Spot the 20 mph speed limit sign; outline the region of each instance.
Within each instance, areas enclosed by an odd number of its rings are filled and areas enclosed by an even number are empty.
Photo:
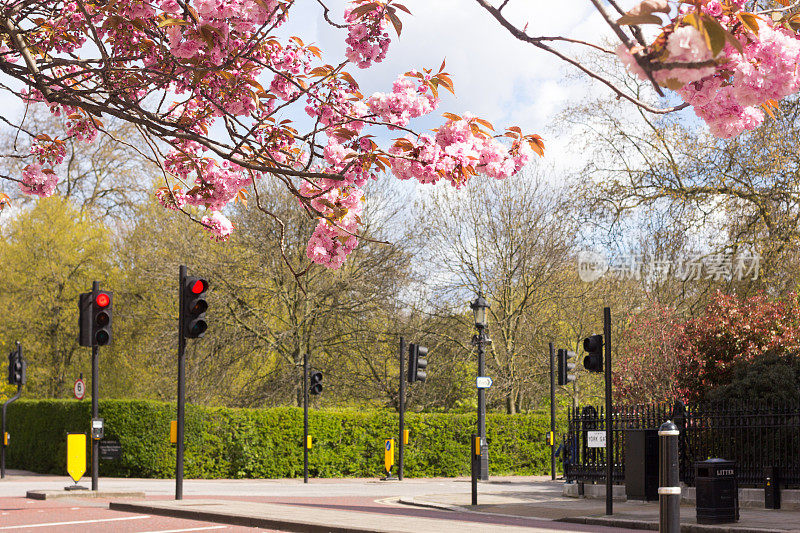
[[[79,400],[83,399],[85,395],[85,382],[81,379],[77,379],[74,385],[74,397]]]

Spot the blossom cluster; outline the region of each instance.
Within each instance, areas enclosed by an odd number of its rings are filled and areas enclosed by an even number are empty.
[[[207,215],[202,218],[201,223],[209,229],[212,233],[212,239],[222,242],[226,241],[232,233],[234,228],[231,222],[226,216],[218,211],[212,211],[210,216]]]
[[[42,165],[49,165],[51,166],[60,164],[66,156],[66,148],[64,142],[58,139],[52,139],[47,135],[41,135],[34,140],[31,146],[31,152],[34,156],[36,161]]]
[[[500,180],[517,172],[531,159],[533,152],[527,143],[515,143],[510,149],[496,139],[486,134],[476,126],[476,117],[466,113],[464,117],[455,117],[440,127],[434,137],[424,133],[416,139],[407,138],[395,144],[389,151],[394,157],[391,161],[393,173],[400,179],[415,179],[422,183],[434,183],[443,177],[457,188],[463,186],[472,174],[480,173]]]
[[[323,194],[314,195],[310,202],[312,207],[325,215],[319,221],[307,245],[307,256],[313,261],[329,268],[336,269],[340,268],[349,254],[354,250],[358,243],[357,231],[360,224],[363,211],[363,191],[354,185],[345,187],[333,188]],[[306,189],[308,195],[312,190]]]
[[[800,39],[790,26],[779,21],[766,20],[741,10],[743,4],[735,1],[701,0],[695,8],[681,7],[677,20],[665,29],[660,39],[667,44],[659,46],[654,44],[649,59],[654,67],[653,79],[660,84],[675,90],[685,101],[693,106],[696,114],[707,123],[712,133],[721,138],[729,138],[759,126],[764,120],[763,106],[767,109],[777,101],[800,90]],[[623,45],[616,51],[624,64],[643,79],[648,79],[646,74],[627,47]],[[724,42],[716,42],[717,54],[708,47],[712,35],[724,35]]]
[[[39,163],[32,163],[24,168],[22,174],[22,180],[20,184],[20,188],[24,193],[31,194],[43,197],[51,196],[54,192],[57,186],[58,178],[53,170],[45,168],[43,169]]]
[[[390,41],[389,35],[386,29],[386,22],[382,10],[373,10],[361,15],[356,14],[353,9],[346,9],[345,18],[348,24],[348,36],[345,41],[347,45],[346,57],[363,69],[368,68],[374,63],[379,63],[386,57]]]
[[[376,93],[366,100],[366,104],[370,112],[376,115],[383,121],[400,126],[406,126],[412,118],[416,118],[432,112],[439,105],[439,99],[435,96],[427,85],[423,83],[415,83],[414,78],[407,76],[401,76],[393,84],[392,92],[387,94],[383,93]]]

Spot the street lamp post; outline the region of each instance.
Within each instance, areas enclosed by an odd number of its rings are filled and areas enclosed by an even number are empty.
[[[474,345],[476,345],[478,350],[478,377],[483,377],[485,373],[485,345],[491,342],[485,332],[487,322],[486,317],[486,310],[490,307],[480,292],[476,299],[470,306],[473,311],[475,324],[478,332],[472,339]],[[486,437],[486,413],[485,392],[485,388],[478,388],[478,432],[480,439],[481,453],[479,478],[482,480],[488,480],[488,445]]]

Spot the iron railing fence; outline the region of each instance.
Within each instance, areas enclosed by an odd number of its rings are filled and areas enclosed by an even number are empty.
[[[714,457],[737,461],[737,476],[740,486],[763,487],[765,467],[778,467],[782,486],[800,487],[800,403],[777,403],[755,402],[747,404],[725,403],[709,403],[684,406],[678,402],[646,405],[615,406],[612,415],[612,429],[614,441],[613,483],[623,483],[625,475],[624,455],[626,434],[632,430],[655,429],[671,418],[681,430],[680,444],[680,479],[691,487],[694,483],[694,462]],[[606,448],[590,448],[588,441],[588,431],[605,431],[605,414],[602,407],[585,406],[570,409],[568,416],[568,429],[565,442],[566,458],[564,468],[566,480],[593,483],[604,483],[606,472]]]

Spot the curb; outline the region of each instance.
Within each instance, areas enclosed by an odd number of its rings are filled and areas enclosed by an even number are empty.
[[[264,518],[227,514],[221,512],[205,511],[194,509],[174,509],[151,506],[145,503],[109,502],[109,509],[114,510],[140,513],[218,523],[240,526],[303,533],[376,533],[375,529],[344,527],[325,525],[295,520]]]
[[[100,498],[104,499],[117,498],[134,498],[141,499],[145,498],[145,492],[119,491],[102,491],[80,490],[66,491],[68,490],[34,490],[26,492],[26,498],[36,500],[45,500],[74,498],[85,499],[91,499]]]
[[[557,522],[616,527],[630,529],[650,530],[659,531],[659,523],[656,521],[651,521],[607,518],[585,517],[572,517],[556,520]],[[693,524],[681,523],[681,533],[787,533],[788,530],[759,528],[754,528],[745,526],[727,525],[713,525]]]
[[[397,502],[405,505],[418,507],[429,508],[440,510],[470,512],[477,512],[455,505],[423,501],[419,501],[412,497],[400,497]]]

